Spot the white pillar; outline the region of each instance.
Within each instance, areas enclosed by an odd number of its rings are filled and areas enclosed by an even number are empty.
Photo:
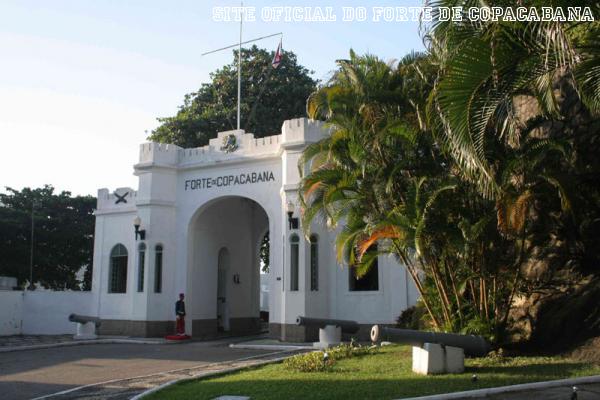
[[[74,340],[83,340],[96,339],[97,337],[95,330],[95,322],[89,322],[85,323],[77,323],[77,332],[74,336]]]
[[[312,346],[319,348],[328,348],[334,346],[339,345],[341,341],[341,336],[342,334],[341,327],[333,325],[327,325],[323,328],[319,328],[319,342],[315,342]]]
[[[413,359],[412,370],[416,373],[425,375],[447,373],[462,373],[464,370],[464,350],[460,348],[431,343],[424,343],[422,347],[413,346]]]

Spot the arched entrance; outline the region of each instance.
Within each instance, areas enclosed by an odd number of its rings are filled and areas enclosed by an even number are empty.
[[[221,332],[230,332],[234,334],[256,333],[260,331],[260,302],[261,278],[260,245],[266,232],[269,228],[269,219],[264,209],[256,202],[247,198],[235,196],[217,198],[200,208],[190,222],[190,237],[189,241],[191,261],[188,269],[187,286],[188,329],[194,337],[212,337]]]

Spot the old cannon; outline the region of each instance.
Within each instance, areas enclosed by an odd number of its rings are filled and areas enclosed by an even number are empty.
[[[374,325],[371,330],[371,340],[377,343],[384,340],[395,343],[413,345],[413,371],[421,374],[440,373],[459,373],[464,371],[464,356],[485,356],[491,349],[489,344],[482,336],[417,331],[413,330],[392,328]]]
[[[96,332],[96,328],[100,327],[101,323],[100,319],[96,317],[87,316],[75,314],[69,314],[68,321],[77,323],[77,332],[75,336],[74,334],[74,339],[78,340],[93,339],[97,338]]]
[[[464,350],[465,355],[477,357],[486,355],[491,349],[489,343],[481,336],[417,331],[417,330],[402,329],[392,328],[374,325],[371,330],[371,340],[376,343],[384,340],[396,343],[417,346],[421,346],[425,343],[431,343],[460,348]]]
[[[319,342],[314,342],[314,347],[323,348],[327,348],[339,344],[341,341],[342,332],[351,334],[358,332],[360,326],[357,322],[349,320],[324,319],[318,318],[311,318],[298,316],[296,323],[298,326],[313,327],[319,328]]]

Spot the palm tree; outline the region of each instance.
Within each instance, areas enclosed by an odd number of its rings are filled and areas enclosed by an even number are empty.
[[[359,57],[351,51],[350,60],[339,60],[340,69],[329,83],[309,97],[307,109],[311,118],[324,118],[332,129],[331,136],[307,148],[300,163],[302,171],[305,164],[309,165],[309,173],[304,177],[301,189],[304,206],[304,226],[308,227],[315,218],[331,225],[341,223],[343,227],[337,237],[338,258],[353,267],[359,277],[366,273],[377,255],[381,253],[393,254],[404,263],[416,286],[435,329],[445,329],[452,325],[454,306],[449,299],[447,283],[437,265],[429,258],[427,236],[427,213],[441,193],[454,187],[441,184],[445,172],[436,147],[427,131],[426,122],[423,113],[434,70],[423,55],[411,54],[396,64],[383,62],[371,56]],[[436,283],[434,292],[429,292],[425,282],[426,277],[433,277]]]
[[[454,23],[436,20],[434,11],[434,20],[424,33],[431,52],[440,67],[438,77],[429,105],[429,118],[466,178],[478,186],[481,192],[488,198],[503,197],[499,173],[494,163],[496,146],[500,144],[511,149],[517,149],[526,135],[533,132],[539,137],[559,137],[547,122],[568,110],[561,109],[565,102],[560,100],[565,94],[560,85],[570,86],[580,92],[587,109],[578,113],[582,118],[590,120],[589,112],[600,113],[600,43],[598,36],[600,29],[597,23],[594,29],[574,23],[544,22],[509,22],[500,20],[483,23],[468,22]],[[435,0],[427,2],[431,7],[473,6],[471,0]],[[553,6],[590,6],[588,1],[559,1]],[[596,16],[600,16],[600,2],[593,5]],[[505,6],[504,2],[492,1],[487,6]],[[530,5],[543,5],[534,1]]]
[[[540,253],[535,243],[548,247],[552,242],[546,238],[555,237],[575,243],[588,242],[588,251],[598,244],[586,237],[583,227],[591,227],[600,216],[599,187],[600,164],[595,156],[600,149],[598,137],[600,133],[600,25],[596,23],[558,22],[511,22],[503,21],[451,23],[437,20],[434,11],[434,20],[424,31],[431,55],[439,66],[438,77],[428,105],[428,121],[465,180],[469,182],[486,198],[495,201],[498,231],[506,238],[515,242],[509,302],[518,294],[524,266],[534,253]],[[600,2],[553,1],[553,7],[591,6],[597,20],[600,15]],[[431,7],[477,6],[470,0],[435,0],[427,2]],[[518,5],[539,7],[547,2],[523,1]],[[504,1],[487,1],[486,6],[506,6]],[[509,305],[501,319],[505,325],[508,321]],[[580,250],[580,244],[572,244],[570,248]],[[573,260],[581,259],[582,255],[572,255]]]

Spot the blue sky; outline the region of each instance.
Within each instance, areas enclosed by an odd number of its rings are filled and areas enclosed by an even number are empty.
[[[202,57],[200,53],[237,42],[239,34],[239,24],[235,22],[213,22],[212,15],[213,6],[238,6],[239,2],[196,1],[86,0],[73,1],[55,0],[38,1],[16,0],[0,0],[0,133],[2,140],[0,151],[0,187],[36,187],[48,183],[60,190],[69,190],[76,194],[95,194],[99,187],[137,186],[132,167],[137,159],[139,143],[145,142],[146,132],[157,126],[156,117],[173,115],[186,93],[196,90],[201,83],[208,81],[210,72],[233,60],[229,51]],[[314,78],[323,79],[335,68],[335,59],[347,57],[350,47],[359,53],[369,52],[387,60],[401,57],[412,50],[423,50],[417,22],[341,22],[342,7],[417,6],[422,4],[417,0],[308,1],[246,1],[243,5],[256,7],[257,12],[268,6],[333,7],[339,22],[316,23],[250,22],[244,24],[244,40],[282,31],[284,48],[295,52],[301,64],[314,71]],[[271,38],[257,43],[262,47],[275,50],[279,38]]]

